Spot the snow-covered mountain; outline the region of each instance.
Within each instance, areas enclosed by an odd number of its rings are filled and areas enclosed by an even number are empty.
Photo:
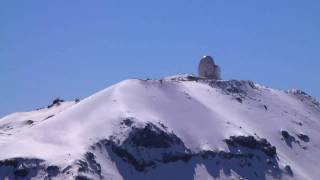
[[[221,179],[320,179],[320,103],[299,89],[286,92],[265,87],[249,81],[225,80],[209,80],[190,75],[179,75],[157,80],[142,80],[134,79],[123,81],[78,102],[63,102],[58,100],[48,107],[34,111],[14,113],[0,119],[0,179],[75,179],[79,180],[96,179],[162,180]]]

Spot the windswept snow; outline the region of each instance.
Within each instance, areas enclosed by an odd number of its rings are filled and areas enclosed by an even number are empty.
[[[277,156],[271,161],[276,161],[279,171],[277,175],[284,179],[317,179],[320,175],[318,170],[320,153],[320,107],[317,101],[301,91],[294,90],[286,92],[265,87],[249,81],[235,81],[210,80],[187,75],[178,75],[159,80],[142,80],[134,79],[123,81],[97,93],[77,103],[73,102],[64,102],[59,105],[30,112],[12,114],[0,119],[0,160],[16,158],[34,158],[43,160],[48,165],[53,164],[62,169],[69,167],[71,175],[59,174],[56,178],[74,176],[78,173],[75,167],[83,167],[81,163],[76,166],[69,166],[82,159],[89,164],[88,168],[94,173],[88,178],[99,179],[128,179],[121,169],[135,170],[110,151],[97,150],[99,143],[113,138],[117,140],[110,147],[119,147],[127,149],[146,161],[154,162],[154,158],[162,164],[144,173],[135,172],[132,178],[147,179],[151,177],[163,179],[157,172],[170,172],[165,168],[170,167],[185,170],[187,164],[192,162],[196,164],[191,173],[193,179],[225,179],[242,177],[247,178],[240,171],[234,170],[229,174],[223,171],[219,171],[213,174],[208,172],[215,166],[201,164],[199,159],[201,152],[231,152],[230,146],[225,141],[233,136],[240,137],[247,137],[251,136],[257,139],[264,139],[276,148]],[[135,128],[140,134],[139,128],[143,129],[149,122],[151,130],[140,131],[151,133],[149,137],[154,137],[153,131],[159,135],[163,134],[163,138],[168,138],[165,134],[170,135],[166,142],[170,142],[171,149],[164,146],[168,152],[180,155],[172,157],[178,160],[165,165],[157,154],[163,152],[156,146],[152,146],[153,150],[149,152],[148,148],[135,150],[131,148],[133,142],[127,142]],[[266,172],[265,176],[256,179],[275,179],[271,172]],[[290,166],[294,175],[285,174],[286,166]],[[176,136],[179,140],[175,141],[169,140]],[[283,138],[284,131],[289,134]],[[166,178],[175,177],[167,174]],[[248,148],[240,149],[244,152]],[[125,118],[131,121],[124,122]],[[93,155],[88,154],[89,150]],[[146,153],[141,155],[141,151]]]

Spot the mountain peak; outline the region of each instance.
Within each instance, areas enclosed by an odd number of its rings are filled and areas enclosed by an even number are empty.
[[[317,170],[318,162],[315,157],[320,156],[320,143],[319,124],[320,112],[314,100],[304,92],[296,90],[287,92],[264,87],[251,81],[229,80],[221,80],[187,74],[182,74],[157,80],[145,80],[133,79],[123,81],[94,94],[78,102],[56,101],[52,107],[30,112],[9,115],[0,120],[0,179],[29,179],[33,178],[40,179],[141,179],[189,179],[218,178],[271,179],[314,179],[320,175]],[[187,173],[171,173],[180,171]]]

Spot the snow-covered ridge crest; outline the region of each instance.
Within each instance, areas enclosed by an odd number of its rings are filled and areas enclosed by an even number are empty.
[[[296,97],[300,100],[304,102],[306,102],[310,105],[315,107],[316,108],[320,111],[320,102],[316,99],[307,93],[301,90],[296,89],[292,89],[292,90],[285,91],[289,94],[291,94]]]
[[[178,75],[156,80],[143,80],[133,79],[123,81],[78,102],[62,102],[53,106],[35,111],[10,115],[0,119],[0,144],[0,179],[112,179],[228,179],[233,178],[256,179],[314,179],[320,175],[317,169],[319,163],[315,157],[320,156],[320,113],[315,105],[319,102],[304,93],[275,90],[249,81],[205,79],[192,75]],[[12,126],[10,131],[5,130],[6,125]]]

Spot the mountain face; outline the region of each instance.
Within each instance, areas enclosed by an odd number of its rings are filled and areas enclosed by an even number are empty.
[[[248,179],[318,179],[320,175],[320,103],[299,89],[285,92],[268,88],[249,81],[237,81],[209,80],[190,75],[180,75],[158,80],[126,80],[99,92],[79,102],[65,102],[57,100],[47,108],[39,109],[35,111],[15,113],[0,119],[0,179],[74,179],[78,180],[99,179],[159,180]]]

